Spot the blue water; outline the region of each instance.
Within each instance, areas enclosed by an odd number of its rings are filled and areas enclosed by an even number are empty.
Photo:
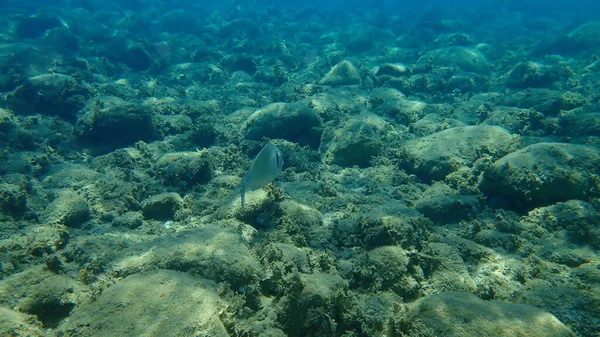
[[[391,0],[117,1],[85,0],[44,1],[0,0],[0,336],[458,336],[461,329],[499,336],[600,336],[600,1],[519,0],[395,1]],[[277,155],[252,162],[269,142]],[[240,186],[246,202],[240,208]],[[260,181],[241,181],[245,175]]]

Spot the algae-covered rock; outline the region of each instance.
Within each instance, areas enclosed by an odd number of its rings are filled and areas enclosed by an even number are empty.
[[[46,336],[45,330],[40,322],[36,318],[34,315],[23,313],[19,311],[4,307],[0,307],[0,335],[7,336],[18,336],[41,337]]]
[[[313,247],[318,247],[327,244],[330,238],[330,233],[322,227],[323,220],[323,216],[318,210],[291,200],[284,200],[279,205],[281,212],[281,220],[282,224],[280,229],[286,232],[295,242],[306,243]]]
[[[31,255],[37,257],[41,257],[52,254],[64,248],[68,243],[70,235],[66,228],[61,226],[47,225],[39,226],[27,233],[25,237],[26,243],[26,252]]]
[[[193,273],[216,282],[226,282],[228,287],[235,291],[242,291],[247,287],[256,287],[259,280],[265,276],[265,272],[257,257],[249,248],[240,233],[222,224],[212,223],[207,223],[198,228],[160,236],[154,240],[133,246],[119,253],[118,259],[112,267],[112,272],[120,277],[126,276],[145,271],[157,269],[167,269]],[[140,252],[147,252],[149,253],[140,255]]]
[[[26,191],[23,187],[16,184],[11,184],[3,182],[0,182],[0,211],[3,213],[13,215],[19,215],[26,211],[27,204],[27,195]]]
[[[519,208],[531,208],[550,204],[554,202],[565,201],[572,199],[585,199],[599,194],[598,188],[600,160],[600,152],[593,147],[582,145],[558,143],[538,143],[509,154],[497,160],[490,169],[485,172],[480,188],[487,195],[502,198],[512,205]]]
[[[455,291],[474,292],[477,287],[467,267],[467,263],[473,262],[468,260],[468,256],[462,251],[465,241],[471,244],[476,245],[470,241],[462,239],[453,238],[450,242],[429,242],[424,245],[420,253],[423,258],[419,266],[425,274],[429,275],[428,280],[428,285],[437,291]],[[477,251],[475,255],[477,258],[483,256],[482,252]]]
[[[417,63],[421,65],[430,64],[439,67],[458,67],[461,71],[472,72],[479,74],[487,74],[490,70],[490,66],[484,55],[479,50],[458,46],[452,46],[452,47],[433,50],[420,57]]]
[[[600,21],[589,21],[579,26],[572,31],[567,35],[571,40],[574,45],[581,49],[588,50],[593,50],[597,49],[600,44]]]
[[[334,136],[332,141],[327,146],[324,160],[328,163],[343,166],[350,166],[357,165],[361,167],[368,167],[372,158],[380,154],[381,150],[383,149],[383,145],[377,132],[377,128],[364,120],[356,119],[352,119],[343,124],[342,128],[333,131]]]
[[[263,137],[272,138],[279,138],[298,143],[302,145],[309,145],[313,147],[318,147],[322,131],[322,121],[320,117],[312,108],[300,103],[274,103],[254,112],[246,121],[242,129],[247,139],[256,140],[262,140]]]
[[[172,193],[163,193],[151,196],[142,202],[142,210],[144,217],[152,219],[163,220],[172,219],[174,216],[176,211],[182,208],[183,204],[183,200],[179,194],[170,192]]]
[[[353,280],[356,285],[375,290],[391,290],[405,299],[414,298],[418,295],[419,284],[410,276],[408,269],[410,260],[405,250],[397,246],[381,246],[373,249],[367,252],[365,259],[360,259],[354,263],[354,270],[355,276]]]
[[[142,213],[138,212],[129,211],[119,216],[113,220],[112,225],[114,226],[123,227],[131,229],[134,229],[141,226],[143,223],[143,217]]]
[[[27,297],[23,299],[19,305],[19,311],[35,315],[38,317],[45,327],[50,328],[56,327],[62,319],[68,316],[71,311],[75,306],[75,296],[74,291],[76,287],[75,281],[68,277],[63,275],[54,275],[45,279],[40,283],[29,289]]]
[[[154,124],[152,111],[150,106],[130,102],[126,102],[115,97],[99,97],[88,101],[86,105],[82,110],[83,114],[77,121],[76,128],[77,135],[83,140],[113,147],[119,147],[131,144],[137,141],[147,141],[155,139],[157,135],[156,129]]]
[[[296,286],[301,288],[300,293],[292,294],[285,310],[282,314],[282,318],[285,329],[289,336],[334,336],[335,328],[334,330],[335,323],[334,318],[336,311],[336,304],[341,296],[344,294],[345,284],[344,280],[337,274],[314,273],[312,274],[302,274]]]
[[[552,314],[528,305],[492,302],[481,300],[477,296],[466,293],[440,293],[425,297],[410,305],[409,310],[402,318],[392,323],[391,328],[396,334],[404,336],[446,336],[450,337],[473,336],[487,336],[494,337],[517,336],[548,337],[571,337],[576,335]]]
[[[164,155],[157,161],[156,166],[159,176],[161,176],[166,184],[177,186],[185,186],[189,188],[197,184],[207,183],[213,177],[213,171],[208,151],[198,151],[196,152],[182,152],[168,153]]]
[[[23,115],[40,114],[51,116],[59,116],[70,121],[74,121],[79,110],[84,106],[86,101],[91,94],[90,88],[79,80],[67,75],[59,74],[45,74],[32,77],[16,89],[7,97],[7,101],[12,110],[17,114]]]
[[[398,77],[409,76],[411,72],[409,68],[405,65],[403,64],[387,63],[380,66],[376,73],[377,76],[385,76]]]
[[[334,86],[353,85],[357,85],[361,83],[361,78],[360,73],[356,67],[350,61],[344,60],[334,66],[325,76],[319,83],[325,85]]]
[[[560,202],[544,207],[538,207],[528,212],[526,220],[542,228],[550,233],[566,231],[569,240],[573,242],[589,244],[596,248],[600,248],[600,227],[596,225],[600,222],[600,214],[591,203],[580,200],[571,200],[564,202]]]
[[[20,38],[36,39],[40,37],[50,29],[58,27],[65,26],[66,24],[56,13],[48,12],[25,17],[18,22],[15,28],[15,35]]]
[[[407,142],[405,148],[406,160],[406,167],[425,180],[438,180],[443,179],[449,174],[456,171],[462,167],[471,167],[477,159],[487,156],[499,158],[508,153],[519,144],[514,137],[504,129],[496,126],[485,126],[460,126],[449,129]]]
[[[421,200],[416,203],[415,208],[429,219],[442,224],[456,222],[473,218],[479,210],[479,201],[475,196],[467,195],[451,195],[447,196],[443,196],[430,198]]]
[[[561,124],[563,133],[573,138],[594,136],[592,137],[600,137],[600,112],[582,113],[570,112],[561,116]]]
[[[563,110],[569,110],[585,104],[584,98],[580,95],[572,93],[567,93],[541,88],[531,88],[529,89],[525,89],[508,96],[503,101],[504,105],[517,107],[529,110],[534,109],[542,113],[546,116],[556,116]]]
[[[67,335],[104,336],[207,336],[224,337],[229,336],[219,318],[219,313],[227,306],[219,297],[216,283],[176,271],[158,270],[143,274],[132,275],[107,288],[92,301],[76,306],[68,320],[58,327],[59,332]]]
[[[510,88],[522,89],[529,88],[544,88],[548,87],[559,78],[559,71],[553,68],[539,63],[531,62],[525,62],[516,65],[508,74],[505,83]]]
[[[91,214],[90,208],[86,200],[80,195],[75,192],[68,190],[61,190],[58,194],[56,199],[50,203],[44,212],[43,215],[47,222],[52,222],[64,225],[68,227],[79,227],[89,219]]]
[[[389,245],[397,245],[407,250],[414,249],[424,239],[427,226],[432,223],[414,209],[400,206],[396,202],[391,205],[381,205],[367,214],[362,214],[358,217],[349,217],[335,222],[333,230],[333,238],[338,246],[364,246],[368,248]]]
[[[434,104],[428,104],[421,101],[401,99],[394,100],[386,99],[385,102],[378,106],[374,111],[379,115],[384,116],[388,116],[393,119],[398,123],[404,125],[411,125],[428,114],[443,112],[444,108],[442,106]]]

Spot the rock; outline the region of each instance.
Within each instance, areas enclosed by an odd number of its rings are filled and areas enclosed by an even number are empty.
[[[458,46],[453,46],[451,47],[433,50],[420,57],[417,63],[422,66],[430,64],[436,67],[457,67],[461,70],[467,72],[473,72],[479,74],[487,74],[490,70],[490,66],[484,55],[479,51],[474,49]]]
[[[161,176],[166,184],[177,186],[183,186],[189,188],[197,184],[204,184],[211,180],[213,175],[212,165],[210,159],[208,151],[201,151],[199,152],[182,152],[168,153],[162,156],[156,163],[156,167],[159,176]]]
[[[387,116],[394,119],[397,123],[408,126],[416,122],[429,114],[436,113],[442,114],[448,110],[444,105],[438,104],[429,104],[421,101],[401,99],[402,100],[387,100],[375,109],[375,114],[382,116]]]
[[[411,72],[409,68],[403,64],[395,64],[387,63],[389,64],[384,64],[380,67],[379,68],[376,73],[377,76],[387,76],[396,77],[409,76]]]
[[[595,137],[600,137],[600,112],[582,113],[571,112],[561,115],[561,124],[563,133],[574,138],[594,136]]]
[[[437,113],[429,113],[422,118],[415,122],[410,125],[410,131],[418,136],[423,136],[430,135],[443,130],[451,128],[465,125],[465,123],[459,120],[450,118],[446,118]]]
[[[571,337],[576,335],[552,314],[528,305],[520,304],[501,303],[481,300],[477,296],[466,293],[437,293],[423,298],[410,305],[407,314],[398,320],[392,320],[391,327],[395,335],[428,336],[445,336],[449,337],[472,336],[476,335],[494,337],[517,336],[546,337]]]
[[[356,283],[378,290],[392,290],[397,294],[406,299],[410,298],[416,295],[414,286],[416,283],[409,275],[408,269],[410,261],[406,251],[399,247],[395,246],[385,246],[377,247],[367,252],[366,256],[366,260],[361,267],[360,263],[356,263],[356,269],[358,273],[363,275],[357,275]],[[368,273],[368,276],[362,273]]]
[[[28,296],[22,300],[19,306],[19,311],[31,314],[36,315],[46,328],[53,328],[57,326],[59,322],[68,316],[71,311],[75,306],[75,298],[73,295],[74,288],[76,288],[75,281],[68,277],[63,275],[56,275],[46,278],[32,289],[28,289]]]
[[[53,29],[47,32],[40,40],[41,43],[51,46],[54,50],[70,56],[74,56],[74,54],[78,51],[80,46],[79,43],[78,38],[69,28],[65,27],[58,27],[60,28]]]
[[[119,216],[113,220],[112,224],[113,226],[122,227],[133,229],[140,227],[143,223],[143,217],[142,213],[138,212],[129,211]]]
[[[405,148],[405,163],[407,168],[425,180],[442,180],[449,174],[463,167],[471,167],[476,160],[486,155],[498,158],[509,152],[519,144],[505,129],[495,126],[459,126],[407,142]]]
[[[549,88],[553,83],[559,79],[559,71],[553,68],[534,62],[524,62],[516,65],[508,74],[505,82],[507,87],[516,89],[535,88]]]
[[[576,28],[567,35],[571,39],[572,43],[580,49],[585,50],[597,50],[600,43],[600,21],[589,21]]]
[[[4,213],[15,215],[19,215],[23,214],[26,210],[27,206],[27,195],[26,190],[22,187],[16,184],[11,184],[4,182],[0,182],[0,210]]]
[[[474,73],[462,72],[453,75],[448,81],[445,90],[448,92],[462,93],[471,92],[487,92],[489,89],[488,82],[488,78]]]
[[[161,115],[157,115],[155,121],[155,125],[158,132],[162,135],[178,135],[186,133],[194,128],[194,123],[190,117],[186,115],[173,115],[169,116]]]
[[[536,125],[535,121],[538,114],[532,113],[531,109],[520,108],[509,106],[495,106],[492,111],[483,110],[481,117],[486,117],[482,124],[500,126],[513,133],[520,133],[528,127]]]
[[[474,217],[479,209],[479,201],[475,196],[467,195],[451,195],[445,196],[435,197],[418,201],[415,206],[416,210],[433,221],[444,224],[458,222],[462,220],[468,220]]]
[[[333,86],[354,85],[359,85],[361,82],[361,78],[360,73],[358,70],[350,61],[344,60],[334,66],[325,76],[319,83],[323,85]]]
[[[333,313],[337,311],[336,306],[342,295],[346,286],[344,280],[337,274],[314,273],[310,274],[302,274],[293,286],[300,287],[301,291],[292,296],[281,314],[281,319],[286,331],[293,331],[295,336],[330,336],[334,335],[332,329],[335,323],[328,313]]]
[[[560,143],[538,143],[509,154],[497,160],[490,169],[486,171],[480,184],[480,188],[486,195],[500,198],[505,200],[514,207],[529,209],[534,207],[548,205],[552,203],[574,199],[586,200],[590,197],[599,195],[598,185],[600,170],[600,151],[591,146]]]
[[[53,222],[70,227],[78,228],[90,218],[91,213],[90,208],[86,200],[80,195],[70,190],[61,190],[55,200],[50,203],[44,212],[43,215],[47,222]]]
[[[89,100],[83,110],[83,115],[77,120],[76,127],[76,131],[80,139],[113,148],[125,146],[141,140],[148,141],[155,139],[157,134],[153,119],[151,107],[141,104],[126,102],[114,97],[100,97]]]
[[[48,30],[56,27],[60,27],[65,25],[60,17],[53,13],[42,13],[42,14],[26,17],[17,24],[15,28],[15,33],[18,38],[23,38],[34,39],[39,37],[43,35]]]
[[[294,242],[305,242],[311,247],[324,247],[331,239],[329,231],[324,230],[323,221],[323,215],[317,210],[308,206],[289,200],[284,200],[279,205],[281,212],[280,221],[286,224],[285,231]]]
[[[168,220],[174,218],[175,212],[183,207],[183,200],[178,193],[162,193],[160,194],[154,195],[146,199],[142,203],[142,210],[144,217],[157,220]]]
[[[140,271],[158,268],[188,272],[192,271],[195,275],[209,279],[215,282],[227,282],[233,291],[240,291],[251,285],[255,287],[264,274],[264,270],[257,256],[250,249],[238,231],[231,228],[232,222],[224,223],[211,222],[204,224],[200,227],[186,230],[184,236],[179,233],[172,233],[164,235],[151,242],[147,242],[137,246],[133,245],[121,253],[121,259],[113,266],[113,272],[120,277],[131,275]],[[152,251],[152,254],[138,255],[141,247],[145,250]],[[246,299],[251,295],[248,291]]]
[[[474,241],[477,243],[487,247],[494,248],[502,248],[508,252],[516,252],[521,245],[518,235],[501,232],[493,230],[484,229],[479,231],[475,234]]]
[[[0,335],[7,336],[22,336],[41,337],[45,336],[45,330],[41,323],[37,320],[35,316],[19,312],[18,310],[14,310],[4,307],[0,307]]]
[[[570,241],[580,244],[589,244],[597,249],[600,248],[600,227],[596,225],[600,223],[600,214],[592,204],[579,200],[571,200],[569,201],[556,203],[545,207],[538,207],[531,211],[527,215],[527,219],[549,233],[567,231]]]
[[[441,36],[434,41],[433,44],[443,47],[458,46],[463,46],[465,47],[473,44],[473,41],[469,35],[462,33],[453,33]]]
[[[218,316],[227,307],[218,294],[217,284],[182,272],[167,270],[157,270],[142,274],[132,275],[107,288],[92,301],[84,303],[76,307],[67,321],[58,328],[60,334],[67,335],[75,331],[79,334],[92,337],[97,336],[114,336],[126,334],[140,336],[163,336],[186,335],[224,337],[229,335]]]
[[[344,123],[342,127],[333,131],[334,136],[332,141],[327,145],[324,159],[326,163],[344,166],[350,166],[357,165],[361,167],[368,167],[372,158],[380,154],[383,145],[374,127],[363,120],[353,119]]]
[[[335,222],[330,236],[337,246],[346,247],[363,246],[366,248],[371,248],[388,245],[396,245],[406,250],[411,250],[420,244],[424,237],[427,227],[431,225],[430,221],[426,219],[418,212],[412,208],[408,208],[400,206],[396,203],[392,202],[381,206],[368,213],[346,218]]]
[[[555,116],[559,114],[564,110],[570,110],[585,105],[585,98],[578,94],[570,92],[560,92],[552,90],[539,88],[532,88],[519,91],[505,98],[502,103],[504,105],[517,107],[527,109],[533,109],[542,113],[546,116]]]
[[[313,147],[318,147],[320,142],[322,131],[322,121],[320,117],[312,108],[300,103],[274,103],[254,112],[246,121],[242,128],[242,131],[247,139],[256,140],[262,140],[263,137],[272,138],[279,138],[298,143],[302,145],[309,145]]]
[[[50,256],[64,248],[68,244],[70,236],[68,230],[64,227],[50,224],[48,225],[44,225],[38,226],[33,230],[26,234],[27,244],[26,250],[27,254],[38,257]]]
[[[8,92],[13,90],[26,82],[28,78],[43,74],[53,67],[52,61],[58,57],[56,54],[46,48],[38,48],[35,44],[31,45],[23,43],[0,43],[0,68],[7,70],[0,73],[0,91],[4,92]],[[32,104],[27,102],[20,103],[25,105],[25,103]],[[7,99],[12,98],[8,95]]]
[[[237,55],[228,57],[224,61],[224,65],[232,72],[240,71],[244,72],[249,75],[255,74],[258,68],[257,63],[253,58],[247,55]],[[246,79],[251,81],[251,78]]]
[[[122,63],[134,71],[144,71],[149,69],[152,63],[152,59],[143,44],[120,37],[115,37],[107,43],[105,47],[100,46],[98,49],[98,53],[114,63]]]
[[[7,96],[7,101],[11,109],[17,114],[25,115],[40,114],[51,116],[59,116],[69,121],[75,121],[77,114],[84,105],[88,97],[91,95],[88,86],[68,75],[56,74],[45,74],[29,78],[25,83],[15,89],[12,93]]]

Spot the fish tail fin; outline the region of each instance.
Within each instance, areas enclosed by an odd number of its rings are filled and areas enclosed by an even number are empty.
[[[241,208],[244,209],[245,203],[245,195],[246,185],[245,180],[246,179],[242,178],[241,187]]]

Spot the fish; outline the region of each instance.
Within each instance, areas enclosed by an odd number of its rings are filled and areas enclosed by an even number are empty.
[[[267,143],[256,156],[252,162],[247,172],[243,177],[241,183],[241,207],[244,208],[245,204],[245,195],[246,191],[250,191],[258,189],[268,184],[274,180],[282,170],[284,162],[282,153],[276,146],[270,143]]]

